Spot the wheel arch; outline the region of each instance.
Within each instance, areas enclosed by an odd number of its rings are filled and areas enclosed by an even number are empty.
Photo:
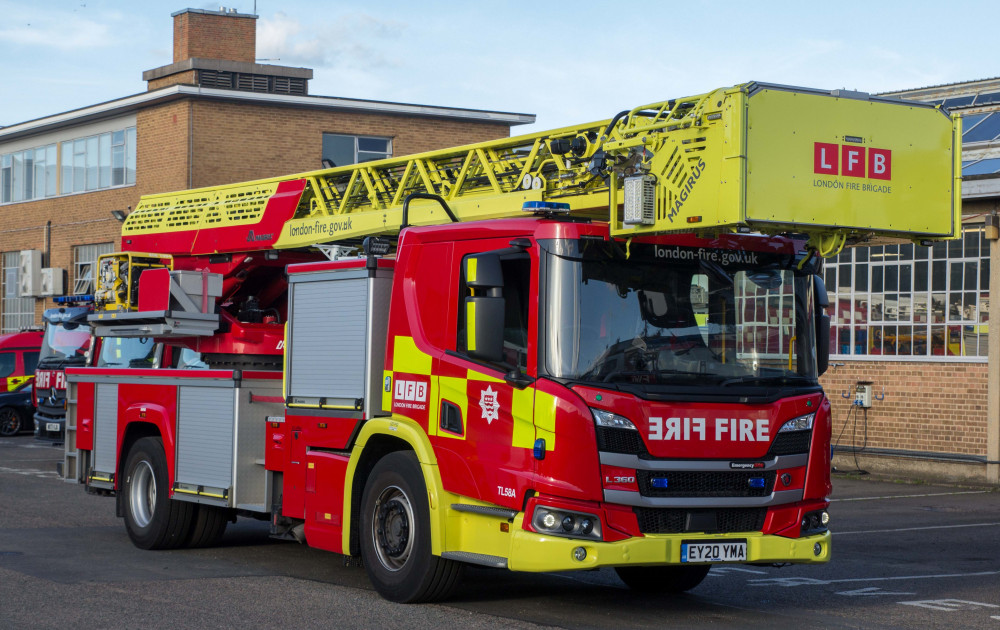
[[[428,492],[432,554],[441,554],[445,534],[446,516],[440,502],[444,492],[438,469],[436,457],[427,435],[419,425],[409,419],[398,417],[372,419],[365,423],[359,435],[347,470],[344,507],[343,549],[352,556],[360,555],[360,506],[365,485],[373,468],[380,459],[393,452],[405,450],[413,452],[417,456]]]

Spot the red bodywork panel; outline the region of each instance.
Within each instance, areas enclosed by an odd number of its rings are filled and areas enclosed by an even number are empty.
[[[120,461],[123,438],[135,423],[149,424],[155,427],[163,440],[168,472],[168,483],[172,486],[175,476],[175,464],[176,450],[175,442],[178,393],[176,388],[188,381],[203,379],[237,379],[237,372],[230,370],[125,369],[95,368],[68,368],[67,373],[96,377],[106,376],[119,379],[118,388],[116,452]],[[77,447],[84,450],[93,450],[93,430],[95,414],[95,383],[81,381],[77,386]],[[242,381],[265,380],[281,380],[281,373],[254,371],[242,371]],[[176,380],[175,384],[167,384],[143,382],[154,378]],[[115,488],[120,490],[120,480],[116,475]]]
[[[7,365],[11,367],[10,371],[0,379],[0,392],[13,391],[17,390],[24,386],[25,381],[34,376],[34,372],[27,372],[26,353],[35,353],[34,363],[37,363],[44,333],[40,331],[25,331],[0,335],[0,355],[7,355],[14,361],[6,361]]]
[[[306,180],[292,180],[279,183],[275,193],[268,201],[261,219],[255,223],[201,229],[122,236],[121,251],[150,252],[180,256],[199,256],[219,253],[242,252],[257,250],[271,250],[283,227],[294,214],[306,186]]]
[[[575,387],[575,391],[583,398],[588,406],[613,412],[630,419],[639,431],[650,454],[655,458],[674,459],[729,459],[736,460],[761,459],[765,457],[782,424],[791,419],[819,411],[824,397],[818,393],[799,397],[782,399],[766,405],[753,405],[729,403],[661,403],[642,400],[630,395],[595,388]]]

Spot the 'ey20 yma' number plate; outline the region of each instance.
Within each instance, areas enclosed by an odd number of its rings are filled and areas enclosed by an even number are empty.
[[[725,541],[698,542],[686,541],[681,543],[681,562],[695,563],[702,562],[746,562],[747,558],[746,550],[747,544],[745,540],[729,540]]]

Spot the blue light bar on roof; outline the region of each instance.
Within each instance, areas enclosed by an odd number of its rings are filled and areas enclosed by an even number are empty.
[[[522,209],[524,212],[543,213],[568,213],[570,210],[570,203],[538,201],[528,201],[523,204]]]
[[[90,293],[85,295],[81,295],[61,296],[52,298],[53,302],[61,304],[82,303],[90,303],[94,302],[94,296]]]

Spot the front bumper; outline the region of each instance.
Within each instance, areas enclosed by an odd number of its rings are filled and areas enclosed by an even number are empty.
[[[65,418],[53,418],[36,413],[34,416],[34,435],[35,439],[52,442],[60,442],[64,441]]]
[[[593,569],[603,567],[681,564],[681,541],[720,541],[747,540],[747,563],[804,563],[817,564],[830,560],[831,532],[794,539],[754,532],[726,534],[650,534],[617,542],[596,542],[543,535],[522,529],[518,526],[512,536],[508,568],[515,571],[540,572]],[[586,551],[586,558],[576,561],[574,552],[580,546]]]

